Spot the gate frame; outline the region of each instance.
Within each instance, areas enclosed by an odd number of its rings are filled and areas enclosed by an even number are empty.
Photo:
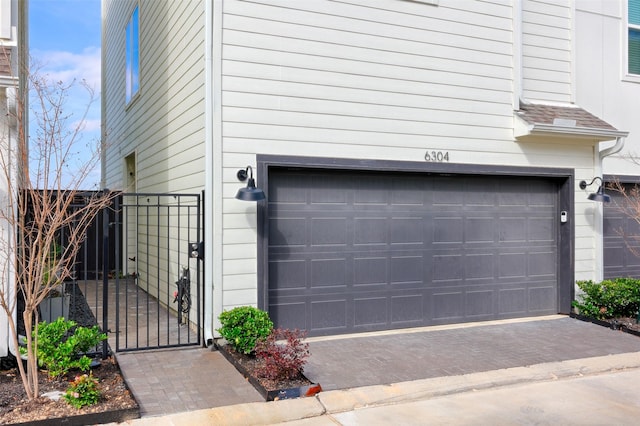
[[[149,193],[145,192],[127,193],[122,192],[114,200],[112,211],[117,215],[114,222],[109,222],[109,206],[103,210],[102,239],[103,258],[102,263],[102,301],[103,307],[102,318],[103,330],[108,330],[109,312],[109,254],[115,256],[115,269],[117,275],[115,279],[116,290],[115,307],[115,352],[126,352],[192,346],[202,346],[203,342],[204,306],[204,292],[202,286],[204,282],[203,242],[204,228],[204,190],[200,193]],[[196,213],[196,242],[188,241],[187,259],[196,259],[196,271],[190,275],[196,279],[191,285],[191,290],[196,289],[195,305],[196,309],[195,321],[195,340],[191,340],[189,331],[187,342],[180,342],[180,332],[178,327],[178,343],[164,344],[141,346],[137,342],[135,347],[120,347],[120,335],[119,331],[120,321],[120,279],[118,272],[121,265],[122,255],[126,253],[126,247],[119,247],[126,236],[120,234],[124,228],[123,223],[126,219],[127,206],[136,209],[136,219],[138,218],[137,211],[142,205],[137,201],[141,197],[155,197],[158,201],[154,207],[160,212],[160,207],[178,207],[178,217],[182,216],[180,210],[186,207],[188,228],[190,229],[191,219],[189,215],[194,208]],[[166,197],[172,197],[178,200],[177,205],[161,204],[159,200]],[[115,225],[113,253],[110,253],[109,229]],[[195,205],[191,204],[181,205],[179,201],[183,198],[194,198]],[[123,197],[135,197],[136,203],[131,205],[124,202]],[[103,358],[107,357],[107,345],[103,345]],[[192,321],[188,320],[186,330],[191,330]],[[166,310],[171,315],[171,308],[167,304]],[[161,306],[156,297],[150,296],[156,298],[156,303]],[[147,311],[147,322],[150,315]],[[195,243],[197,248],[193,250]]]

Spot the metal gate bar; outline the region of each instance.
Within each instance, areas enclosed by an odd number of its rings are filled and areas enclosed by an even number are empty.
[[[201,194],[172,194],[136,193],[122,195],[122,199],[116,200],[115,209],[119,214],[115,226],[115,237],[122,236],[120,252],[115,254],[116,271],[120,271],[110,285],[112,293],[105,300],[114,302],[115,310],[115,351],[131,351],[197,345],[202,343],[201,318],[202,301],[201,294],[202,271],[199,259],[190,257],[189,244],[200,241],[202,236],[201,226]],[[188,267],[191,279],[190,290],[191,307],[186,315],[179,312],[180,302],[174,303],[173,298],[182,266]]]

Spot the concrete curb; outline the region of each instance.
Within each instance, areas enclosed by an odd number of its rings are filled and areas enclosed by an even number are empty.
[[[454,376],[449,376],[391,384],[322,392],[314,398],[304,398],[271,402],[261,402],[235,405],[168,415],[160,417],[150,417],[128,421],[124,424],[132,424],[138,426],[151,426],[209,424],[234,425],[270,425],[355,410],[359,408],[395,404],[484,389],[494,388],[524,383],[551,381],[566,378],[594,375],[623,370],[640,368],[640,353],[626,353],[621,354],[548,363]]]
[[[316,396],[325,408],[327,414],[344,412],[360,408],[421,400],[452,394],[524,383],[557,380],[563,378],[578,377],[628,369],[640,368],[640,353],[626,353],[622,354],[539,364],[525,367],[518,367],[474,373],[457,376],[449,376],[384,385],[378,385],[351,389],[322,392]]]

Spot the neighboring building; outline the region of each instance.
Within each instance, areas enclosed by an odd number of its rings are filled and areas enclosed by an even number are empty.
[[[312,336],[570,312],[576,279],[599,279],[603,276],[602,205],[586,199],[598,184],[581,190],[578,182],[602,175],[602,151],[610,145],[620,146],[632,126],[632,91],[621,80],[615,96],[604,84],[623,72],[602,75],[607,65],[597,55],[619,64],[624,61],[621,49],[610,49],[603,34],[600,52],[585,48],[593,44],[590,19],[608,23],[609,8],[616,9],[618,32],[609,36],[617,42],[628,30],[622,20],[627,1],[561,1],[381,0],[344,0],[185,1],[103,0],[103,122],[107,148],[103,157],[103,186],[133,192],[205,192],[205,338],[215,338],[218,314],[237,305],[254,305],[269,311],[277,326],[306,328]],[[236,172],[251,165],[258,186],[266,192],[266,201],[250,203],[233,198],[243,185]],[[163,259],[175,271],[183,259]],[[589,92],[602,89],[600,99]]]
[[[640,122],[637,111],[640,104],[640,1],[634,0],[611,1],[607,0],[575,2],[575,71],[576,103],[592,112],[618,128],[627,130],[630,134],[621,151],[605,158],[602,165],[605,178],[611,181],[618,180],[629,188],[640,181],[640,138]],[[638,249],[629,250],[628,245],[639,246],[640,227],[637,220],[620,211],[617,204],[624,199],[616,191],[610,191],[614,201],[604,206],[604,230],[597,221],[596,230],[604,234],[604,277],[609,278],[624,276],[640,277],[640,261]]]
[[[22,69],[18,64],[25,59],[28,50],[26,30],[27,14],[27,0],[0,0],[0,149],[3,149],[3,156],[12,155],[18,145],[19,131],[18,125],[23,125],[26,130],[26,122],[20,123],[16,118],[16,103],[19,87],[24,87]],[[6,249],[5,243],[13,240],[13,231],[7,222],[0,222],[0,236],[3,248],[0,254],[0,263],[2,267],[0,284],[9,297],[15,297],[15,278],[12,271],[13,267],[12,253]],[[11,347],[9,324],[5,311],[0,308],[0,358],[8,355]],[[4,170],[0,175],[0,195],[7,192],[7,178],[15,178],[16,170]],[[2,203],[5,197],[0,197]]]

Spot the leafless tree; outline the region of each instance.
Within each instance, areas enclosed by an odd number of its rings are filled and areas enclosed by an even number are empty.
[[[14,349],[19,347],[16,315],[22,315],[26,334],[27,367],[17,362],[28,399],[38,398],[38,372],[36,332],[39,320],[38,306],[56,286],[71,276],[76,255],[84,239],[85,233],[99,211],[110,203],[112,195],[101,191],[85,192],[87,178],[99,162],[99,141],[84,142],[81,135],[90,105],[94,100],[94,91],[83,82],[67,84],[62,82],[52,82],[36,73],[29,73],[27,77],[29,102],[16,95],[14,111],[8,113],[17,125],[17,135],[4,135],[0,140],[0,179],[5,178],[5,187],[0,189],[0,221],[6,222],[0,232],[0,252],[5,253],[0,272],[0,305],[7,315]],[[64,111],[70,89],[78,84],[87,89],[88,101],[82,117],[78,118]],[[30,128],[34,129],[27,138],[26,125],[27,113],[25,105],[32,111]],[[24,312],[16,312],[18,294],[24,299]],[[65,232],[65,244],[61,247],[56,244],[61,232]],[[80,197],[84,202],[81,207],[70,208],[72,203]]]

